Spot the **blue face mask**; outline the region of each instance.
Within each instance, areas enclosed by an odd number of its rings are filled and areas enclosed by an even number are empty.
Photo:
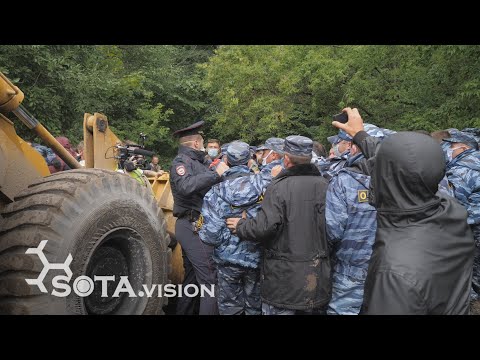
[[[218,156],[218,150],[214,148],[210,148],[209,150],[208,148],[208,155],[212,158],[216,158],[214,157]]]

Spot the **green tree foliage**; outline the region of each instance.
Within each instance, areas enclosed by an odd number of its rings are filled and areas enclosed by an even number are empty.
[[[82,130],[84,113],[100,112],[108,117],[111,127],[121,139],[137,141],[140,131],[148,134],[146,146],[160,153],[162,165],[166,166],[175,153],[175,145],[170,130],[180,128],[204,114],[208,105],[207,97],[201,85],[200,73],[195,64],[207,61],[213,50],[214,46],[0,46],[0,71],[4,72],[25,94],[24,106],[56,136],[65,135],[75,144],[82,140],[83,134]],[[26,139],[39,140],[23,126],[19,124],[16,128],[19,135]]]
[[[172,132],[202,118],[207,120],[206,137],[215,137],[226,143],[238,138],[256,145],[269,137],[301,134],[326,142],[326,137],[337,132],[331,125],[331,116],[346,106],[358,107],[366,121],[395,130],[434,130],[450,128],[480,127],[480,46],[219,46],[41,46],[0,46],[0,69],[24,91],[26,108],[56,136],[67,135],[75,144],[82,139],[83,113],[101,112],[107,116],[111,126],[120,138],[137,141],[140,131],[149,134],[146,146],[160,154],[162,165],[167,166],[177,151]],[[30,132],[21,124],[16,127],[19,135],[28,140],[35,140]]]
[[[331,124],[331,116],[346,106],[358,107],[366,121],[396,130],[425,130],[430,131],[452,127],[461,128],[480,125],[480,46],[224,46],[217,49],[210,61],[202,66],[205,73],[204,85],[215,101],[208,118],[217,136],[229,140],[241,138],[257,144],[270,136],[283,136],[291,134],[301,134],[325,141],[326,136],[336,133]]]

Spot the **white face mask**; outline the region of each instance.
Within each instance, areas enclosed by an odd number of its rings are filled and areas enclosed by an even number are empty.
[[[446,151],[448,162],[449,162],[453,160],[453,151],[458,150],[456,149],[460,149],[463,147],[450,148],[450,147],[446,149]]]
[[[267,161],[268,157],[272,154],[273,150],[270,150],[270,151],[265,158],[262,158],[262,166],[266,166],[267,165]]]

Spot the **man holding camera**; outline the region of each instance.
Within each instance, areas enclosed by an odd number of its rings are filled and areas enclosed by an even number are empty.
[[[188,127],[177,131],[173,134],[178,137],[180,144],[177,157],[173,160],[170,172],[170,179],[174,202],[173,214],[177,219],[175,229],[176,238],[182,247],[185,272],[183,287],[189,284],[204,284],[208,286],[215,284],[216,280],[215,266],[212,261],[213,248],[201,242],[198,234],[200,214],[204,196],[213,185],[221,181],[223,173],[230,168],[225,163],[220,162],[213,171],[209,169],[205,161],[204,139],[200,130],[205,121],[200,121]],[[200,299],[200,315],[207,315],[218,314],[218,310],[216,298],[207,296]],[[177,306],[177,314],[189,314],[193,312],[194,298],[180,297]]]
[[[145,160],[142,155],[132,155],[128,160],[124,161],[122,165],[115,170],[118,172],[128,174],[143,186],[148,186],[148,181],[147,177],[157,177],[161,175],[161,174],[151,170],[142,169]]]
[[[357,109],[345,108],[344,112],[348,114],[348,123],[335,121],[331,124],[347,132],[365,156],[371,176],[369,188],[369,203],[377,209],[377,227],[375,241],[365,283],[364,298],[361,313],[378,315],[385,314],[431,314],[468,314],[470,289],[472,277],[474,243],[472,231],[467,223],[467,211],[453,198],[438,193],[438,185],[444,175],[445,160],[441,149],[433,138],[414,132],[401,132],[390,136],[382,142],[365,132],[363,121]]]

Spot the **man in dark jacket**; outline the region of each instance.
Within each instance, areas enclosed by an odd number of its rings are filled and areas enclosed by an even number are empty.
[[[179,137],[180,144],[178,154],[173,161],[170,171],[170,177],[172,192],[174,200],[173,214],[177,219],[175,226],[175,235],[182,248],[185,273],[183,287],[192,284],[214,285],[216,281],[215,266],[212,261],[213,248],[201,242],[198,233],[198,222],[204,197],[211,187],[222,180],[222,175],[229,167],[222,162],[214,171],[209,170],[205,162],[205,153],[204,142],[200,129],[205,122],[201,121],[186,128],[177,131],[173,134]],[[200,315],[210,315],[218,313],[216,298],[205,296],[200,299]],[[177,305],[177,313],[182,315],[193,314],[194,298],[184,296],[179,298]]]
[[[444,176],[445,159],[441,149],[435,140],[428,136],[412,132],[402,132],[391,136],[378,147],[378,140],[369,136],[363,129],[363,122],[357,109],[346,108],[349,120],[345,125],[334,121],[333,125],[346,131],[370,161],[374,197],[369,200],[377,210],[377,232],[365,285],[365,294],[361,313],[368,314],[469,314],[469,295],[472,273],[474,244],[473,235],[467,223],[467,211],[451,197],[444,197],[437,191],[439,182]]]
[[[285,169],[274,179],[267,189],[261,210],[254,219],[227,218],[227,226],[243,240],[261,241],[264,245],[265,251],[261,280],[262,314],[294,314],[298,311],[311,312],[315,310],[324,310],[330,299],[331,293],[331,282],[330,277],[331,267],[325,229],[325,199],[328,183],[320,174],[315,165],[310,164],[312,153],[312,140],[302,136],[290,136],[285,139],[283,150],[275,149],[278,153],[284,154]]]

